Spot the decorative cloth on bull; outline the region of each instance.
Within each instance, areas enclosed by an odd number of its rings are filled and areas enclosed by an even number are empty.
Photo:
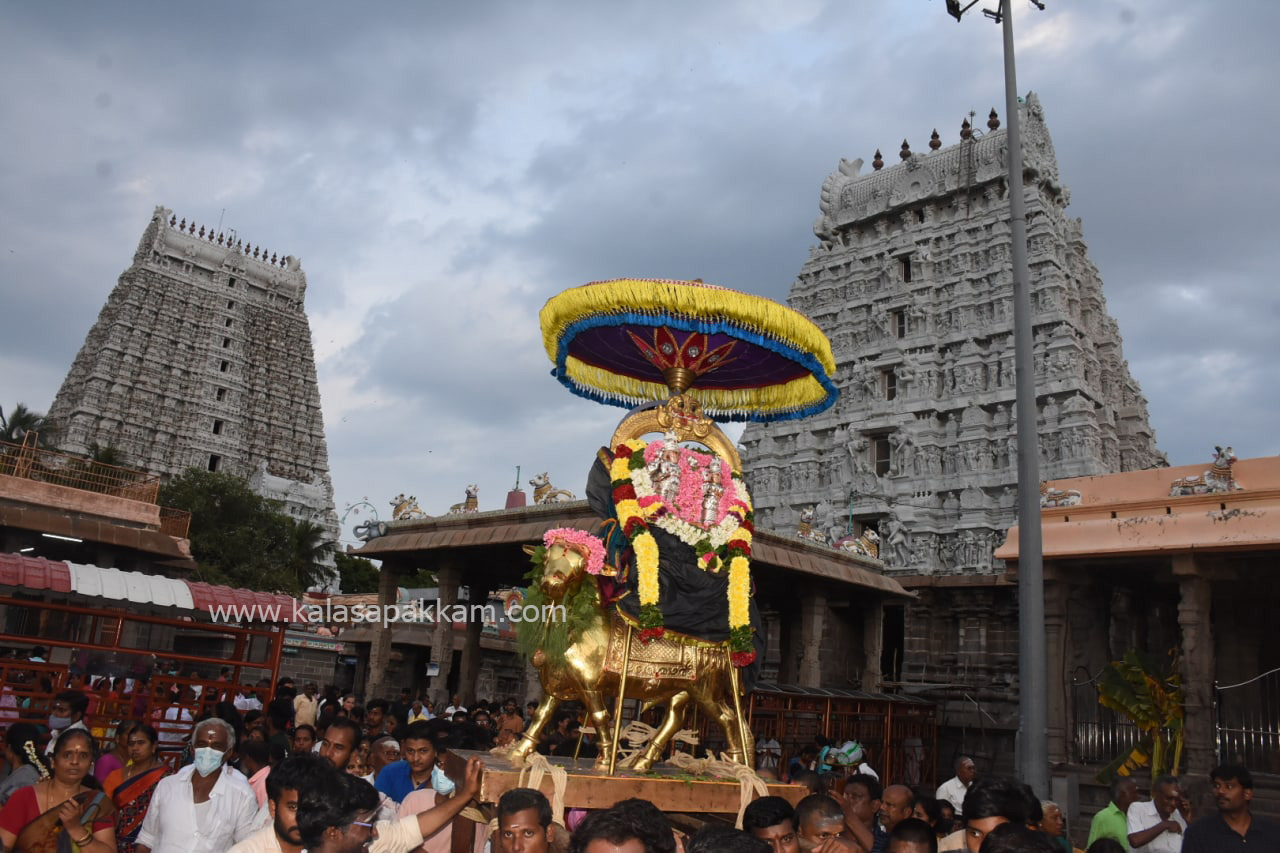
[[[707,413],[716,420],[762,422],[805,417],[823,411],[834,403],[839,393],[834,382],[835,363],[828,339],[815,324],[798,312],[767,299],[698,282],[645,279],[615,279],[569,289],[548,300],[540,314],[544,346],[555,367],[552,374],[575,394],[625,408],[667,398],[670,392],[693,391]]]

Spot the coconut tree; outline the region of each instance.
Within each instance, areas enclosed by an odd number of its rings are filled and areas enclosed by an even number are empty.
[[[301,589],[305,589],[328,582],[333,570],[324,561],[335,549],[335,543],[327,538],[327,532],[324,527],[312,520],[294,520],[290,530],[288,551],[289,557],[289,568]]]
[[[0,406],[0,442],[21,443],[28,432],[37,434],[40,446],[49,447],[49,441],[53,432],[53,424],[47,417],[30,409],[24,403],[17,403],[8,414]]]

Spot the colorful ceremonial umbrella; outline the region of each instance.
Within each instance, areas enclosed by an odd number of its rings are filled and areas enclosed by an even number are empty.
[[[555,366],[552,374],[575,394],[627,409],[689,390],[711,418],[729,421],[770,421],[805,417],[823,411],[835,402],[838,392],[832,377],[836,368],[828,339],[812,321],[790,308],[764,298],[694,281],[616,279],[570,288],[547,301],[540,314],[544,345]]]

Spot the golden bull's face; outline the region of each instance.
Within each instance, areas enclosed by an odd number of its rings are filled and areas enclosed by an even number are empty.
[[[543,566],[544,573],[541,585],[542,590],[551,600],[559,600],[567,591],[582,578],[586,558],[578,549],[555,542],[547,548]]]

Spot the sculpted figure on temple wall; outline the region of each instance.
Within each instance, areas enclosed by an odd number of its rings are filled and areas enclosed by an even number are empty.
[[[916,385],[917,371],[912,362],[907,359],[895,369],[896,378],[898,385],[898,394],[905,398],[909,398],[913,396],[916,389]]]
[[[860,375],[860,380],[862,392],[865,398],[870,400],[878,398],[880,391],[880,374],[869,360],[862,364]]]
[[[869,471],[868,449],[869,445],[867,439],[860,434],[854,434],[846,446],[850,460],[851,468],[853,474],[865,473]]]
[[[907,566],[911,559],[907,545],[907,532],[895,513],[889,513],[884,522],[884,533],[881,538],[881,557],[885,562],[898,566]]]
[[[940,539],[938,551],[939,563],[943,569],[947,569],[951,568],[955,565],[956,555],[956,540],[954,535],[942,535]]]
[[[890,476],[896,476],[905,475],[910,471],[915,450],[914,444],[908,429],[901,429],[891,434],[889,439],[892,451]]]

